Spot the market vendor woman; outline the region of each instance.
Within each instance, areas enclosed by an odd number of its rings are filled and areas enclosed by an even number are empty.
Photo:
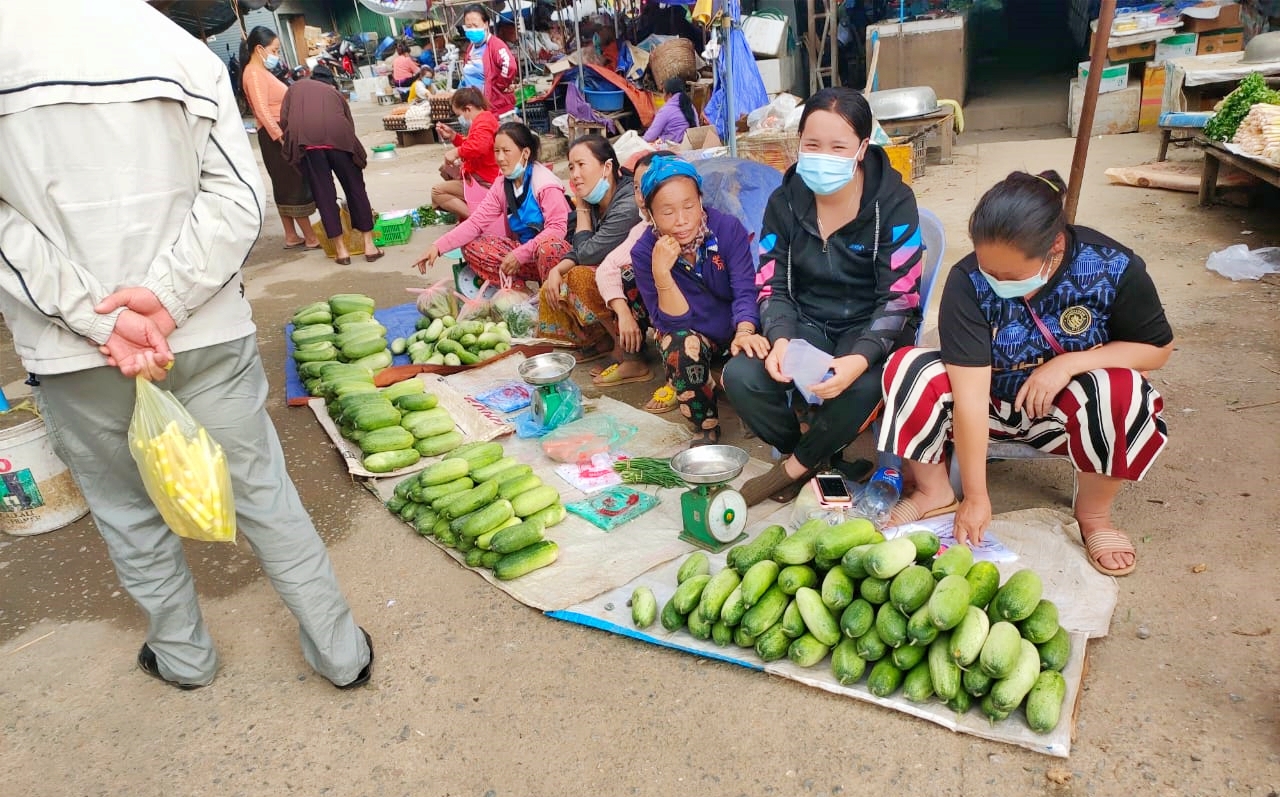
[[[889,523],[899,524],[955,508],[944,452],[952,440],[965,494],[956,511],[955,535],[958,542],[980,542],[993,514],[986,482],[987,440],[1015,440],[1070,459],[1078,472],[1074,511],[1091,564],[1103,574],[1119,576],[1133,571],[1137,554],[1130,540],[1113,526],[1111,508],[1123,482],[1141,480],[1167,441],[1162,399],[1144,375],[1166,364],[1174,339],[1156,290],[1142,260],[1129,249],[1096,231],[1067,224],[1063,207],[1064,183],[1054,171],[1035,175],[1016,171],[981,197],[968,225],[975,251],[952,269],[942,296],[939,323],[941,350],[907,348],[892,355],[884,371],[885,412],[879,447],[904,457],[917,487],[894,508]]]
[[[769,497],[789,503],[817,470],[825,469],[854,440],[881,402],[880,372],[891,350],[912,343],[920,320],[919,297],[922,249],[916,200],[880,147],[871,145],[872,115],[865,98],[850,88],[821,89],[807,103],[799,124],[800,150],[798,162],[769,200],[762,225],[761,317],[772,347],[766,361],[738,355],[725,369],[725,389],[744,422],[764,441],[784,455],[772,470],[745,483],[742,493],[749,507]],[[810,428],[803,433],[794,406],[803,401],[783,366],[792,341],[803,341],[833,357],[830,377],[816,385],[802,385],[823,401],[812,410]]]
[[[540,143],[538,136],[521,122],[507,122],[500,127],[494,139],[494,157],[503,178],[495,182],[479,205],[466,220],[431,244],[416,265],[422,273],[444,252],[460,247],[468,265],[483,279],[495,285],[501,284],[504,276],[515,280],[541,282],[572,248],[566,237],[569,210],[562,184],[550,169],[538,162]],[[491,234],[490,229],[504,227],[504,235]]]
[[[576,344],[579,363],[604,357],[615,348],[603,320],[610,312],[596,285],[595,270],[605,257],[624,242],[639,218],[630,175],[622,171],[612,145],[601,135],[587,135],[577,139],[568,150],[569,167],[575,214],[570,237],[572,248],[559,263],[545,275],[539,305],[539,336]]]
[[[721,434],[712,369],[739,353],[762,360],[769,352],[768,342],[760,333],[755,271],[748,233],[738,219],[702,205],[701,178],[691,164],[674,157],[654,159],[642,180],[641,191],[654,228],[640,237],[631,254],[635,280],[653,328],[659,333],[659,345],[668,378],[679,401],[681,413],[694,424],[697,435],[693,445],[720,443]]]

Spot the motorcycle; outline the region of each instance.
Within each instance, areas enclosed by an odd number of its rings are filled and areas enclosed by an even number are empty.
[[[346,39],[342,39],[328,48],[318,56],[318,63],[323,64],[328,67],[335,77],[339,78],[354,79],[356,73],[355,50],[351,42]]]

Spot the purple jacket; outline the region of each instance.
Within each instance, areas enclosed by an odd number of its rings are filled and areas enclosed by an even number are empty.
[[[691,328],[723,346],[731,343],[737,323],[749,321],[760,329],[754,259],[747,231],[737,219],[707,207],[708,227],[715,240],[715,247],[708,247],[700,279],[678,265],[672,271],[673,278],[689,304],[689,311],[681,316],[670,316],[659,310],[657,289],[652,274],[652,254],[657,239],[651,228],[643,234],[632,250],[632,263],[639,292],[655,328],[662,333]]]

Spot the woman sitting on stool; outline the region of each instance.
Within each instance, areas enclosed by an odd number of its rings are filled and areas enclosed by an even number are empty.
[[[771,471],[748,481],[741,492],[749,507],[769,497],[781,502],[791,502],[815,471],[823,469],[851,443],[881,402],[880,371],[891,350],[912,343],[920,319],[919,296],[922,250],[916,201],[880,147],[869,144],[873,119],[866,99],[850,88],[828,88],[811,97],[800,120],[800,158],[768,202],[762,227],[761,312],[765,333],[773,344],[767,360],[736,356],[724,370],[725,391],[745,423],[784,457]],[[804,433],[787,395],[796,387],[782,370],[790,342],[798,338],[832,356],[830,378],[806,388],[824,401],[813,413],[811,427]],[[793,393],[790,401],[804,401]]]
[[[1129,249],[1096,231],[1067,224],[1063,207],[1064,183],[1054,171],[1035,175],[1016,171],[981,197],[968,227],[976,251],[952,268],[942,295],[939,323],[941,351],[915,348],[895,352],[884,369],[885,416],[878,446],[904,457],[917,487],[893,509],[889,522],[895,525],[955,510],[954,534],[958,542],[980,543],[993,514],[986,483],[987,440],[1022,441],[1044,452],[1068,456],[1079,473],[1074,508],[1090,563],[1103,574],[1118,576],[1133,572],[1137,553],[1128,538],[1113,527],[1111,508],[1123,482],[1141,480],[1167,441],[1162,399],[1143,374],[1165,365],[1173,349],[1173,335],[1145,264]],[[952,440],[965,495],[957,507],[944,455],[946,441]]]

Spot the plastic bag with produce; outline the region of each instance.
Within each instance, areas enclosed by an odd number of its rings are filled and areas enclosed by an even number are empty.
[[[426,289],[419,291],[416,303],[417,309],[422,315],[432,319],[442,318],[446,316],[456,316],[459,310],[458,298],[451,280],[447,279],[442,279]]]
[[[147,493],[170,529],[184,538],[215,542],[234,542],[236,534],[235,508],[228,465],[222,448],[170,393],[157,387],[142,377],[137,377],[135,407],[128,434],[131,453],[138,467]]]

